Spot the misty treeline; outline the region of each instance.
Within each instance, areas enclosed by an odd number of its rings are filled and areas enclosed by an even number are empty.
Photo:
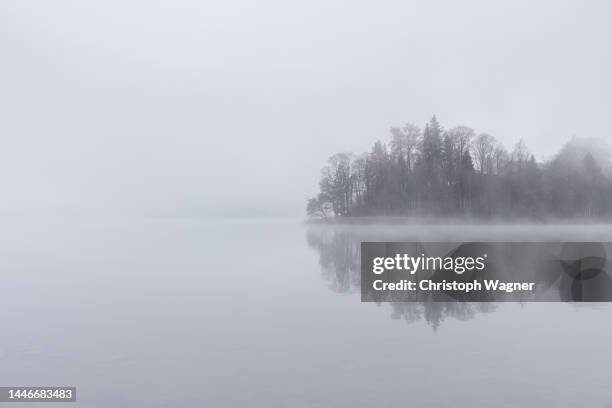
[[[370,152],[359,155],[341,153],[331,156],[321,174],[319,195],[308,200],[307,213],[312,218],[384,215],[502,217],[542,218],[547,217],[598,217],[612,215],[612,189],[610,159],[610,151],[604,143],[595,139],[572,138],[550,161],[538,162],[521,139],[510,151],[492,136],[485,133],[478,134],[470,127],[458,126],[445,131],[434,116],[422,129],[411,123],[391,129],[388,144],[377,140]]]

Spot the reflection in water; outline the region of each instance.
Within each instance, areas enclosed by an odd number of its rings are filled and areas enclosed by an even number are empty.
[[[339,293],[360,292],[360,242],[365,241],[400,242],[404,241],[449,242],[477,241],[482,242],[612,242],[612,230],[609,225],[600,224],[586,226],[570,225],[430,225],[426,226],[404,225],[310,225],[307,231],[307,239],[309,246],[317,250],[324,279],[328,281],[331,289]],[[610,301],[612,284],[609,280],[609,272],[602,275],[608,254],[598,245],[574,245],[570,247],[562,246],[560,264],[553,268],[555,276],[546,284],[557,292],[557,299],[564,301],[581,300]],[[438,302],[423,301],[418,302],[390,302],[393,318],[412,322],[423,319],[435,330],[446,317],[461,320],[473,319],[477,314],[495,311],[500,303]],[[578,307],[589,307],[587,303],[583,303]],[[590,295],[588,299],[582,296],[586,293]]]
[[[328,281],[330,289],[339,293],[351,293],[360,291],[360,253],[361,241],[376,240],[384,240],[384,237],[376,237],[367,233],[372,231],[355,229],[312,228],[307,231],[307,239],[309,246],[317,250],[319,254],[319,261],[324,279]],[[392,309],[391,318],[399,320],[405,320],[408,324],[423,318],[435,331],[446,317],[461,320],[466,320],[474,318],[476,314],[494,311],[497,307],[497,303],[439,302],[422,301],[418,302],[389,302]]]
[[[307,234],[307,239],[310,246],[318,251],[319,255],[319,263],[322,269],[323,276],[330,284],[330,289],[339,293],[347,293],[358,292],[360,289],[360,241],[345,231],[336,231],[324,229],[322,230],[309,230]]]

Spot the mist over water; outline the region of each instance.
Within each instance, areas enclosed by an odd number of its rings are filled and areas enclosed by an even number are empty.
[[[612,238],[609,226],[460,226],[310,226],[294,220],[208,220],[167,218],[163,219],[6,220],[0,244],[4,268],[3,315],[4,329],[0,344],[0,363],[11,370],[0,370],[0,384],[66,384],[78,386],[79,407],[131,406],[136,407],[191,406],[234,407],[238,406],[357,407],[407,405],[423,407],[472,407],[484,401],[501,407],[579,406],[608,407],[612,399],[606,392],[612,357],[609,352],[609,305],[534,304],[465,304],[440,310],[413,309],[401,304],[361,304],[355,283],[351,253],[358,240],[605,240]]]
[[[0,179],[3,190],[0,214],[53,214],[272,215],[303,216],[306,199],[317,193],[319,170],[333,152],[366,152],[377,138],[389,142],[389,129],[413,121],[421,126],[435,114],[446,127],[466,125],[497,138],[509,150],[522,137],[538,161],[552,157],[572,135],[612,140],[605,123],[612,100],[610,2],[513,1],[493,4],[485,1],[394,2],[381,6],[376,3],[348,1],[286,3],[278,0],[211,2],[180,0],[170,4],[139,0],[122,1],[120,13],[113,2],[90,3],[62,1],[9,1],[0,2],[1,49],[4,61],[0,69],[2,119],[0,133],[10,139],[0,153]]]
[[[612,54],[610,50],[612,2],[507,1],[359,2],[345,0],[294,2],[275,0],[213,2],[189,0],[101,2],[0,0],[0,132],[4,142],[0,151],[0,306],[0,386],[77,386],[77,404],[54,403],[52,407],[119,408],[196,407],[216,408],[557,407],[612,407],[611,304],[527,303],[361,303],[359,293],[359,242],[364,241],[612,241],[612,150],[608,119],[612,102]],[[304,217],[427,216],[432,219],[361,218],[358,223],[303,223]],[[520,222],[488,224],[498,217],[550,221],[549,226]],[[458,223],[435,216],[480,220],[478,226]]]

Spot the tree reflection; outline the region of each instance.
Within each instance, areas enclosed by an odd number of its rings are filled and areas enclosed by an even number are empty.
[[[527,242],[513,242],[509,245],[495,246],[496,239],[485,239],[481,242],[463,242],[449,252],[454,257],[474,257],[481,253],[496,254],[491,259],[496,259],[478,277],[505,282],[535,282],[534,292],[514,292],[510,301],[506,296],[505,301],[521,302],[526,301],[557,302],[612,302],[612,263],[607,258],[612,252],[612,244],[599,242],[555,242],[547,236],[547,244],[540,246]],[[318,252],[323,278],[328,281],[331,289],[339,293],[361,292],[361,242],[393,242],[391,248],[403,245],[403,242],[414,242],[415,237],[424,231],[412,228],[393,229],[353,225],[318,226],[310,226],[307,232],[307,243]],[[424,319],[435,331],[445,319],[467,320],[474,318],[477,314],[494,311],[504,296],[504,292],[437,292],[365,291],[367,298],[378,304],[389,303],[392,310],[391,317],[398,320],[404,320],[409,323]],[[430,280],[438,282],[445,279],[444,274],[434,270]],[[466,272],[454,280],[467,282],[474,278]],[[449,296],[457,301],[447,301]],[[439,237],[431,242],[440,242]]]
[[[321,267],[324,279],[328,281],[330,289],[339,293],[346,293],[359,291],[360,287],[360,241],[356,241],[350,234],[326,230],[321,230],[317,231],[309,231],[307,235],[308,244],[313,248],[317,250],[319,254],[319,263]]]
[[[334,229],[313,227],[307,231],[307,243],[318,252],[323,279],[329,282],[329,288],[338,293],[353,293],[360,292],[360,283],[361,279],[360,268],[360,250],[362,241],[383,241],[389,237],[377,236],[370,231],[364,231],[357,228],[350,227]],[[495,311],[497,307],[497,303],[443,302],[433,302],[428,300],[408,302],[390,302],[392,319],[401,320],[411,323],[420,320],[425,320],[435,331],[445,319],[468,320],[474,318],[477,314]],[[380,304],[385,302],[376,302]]]

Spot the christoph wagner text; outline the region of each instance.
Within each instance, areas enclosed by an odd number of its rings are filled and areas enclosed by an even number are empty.
[[[398,254],[393,257],[377,257],[373,259],[373,268],[372,270],[374,274],[381,274],[386,270],[402,270],[408,272],[413,276],[418,270],[427,271],[438,270],[453,271],[458,274],[462,274],[467,271],[482,271],[485,267],[485,260],[488,254],[485,254],[481,257],[432,257],[423,255],[414,257],[407,254]]]
[[[461,291],[467,293],[474,291],[482,291],[483,287],[482,283],[478,281],[468,282],[447,281],[445,280],[437,282],[429,280],[422,280],[418,282],[418,290],[425,291]],[[533,291],[535,282],[501,282],[498,280],[483,280],[484,288],[488,291],[503,291],[510,293],[517,291]],[[381,280],[375,280],[373,283],[373,289],[377,291],[417,291],[417,282],[406,280],[402,280],[398,282],[385,282]]]

